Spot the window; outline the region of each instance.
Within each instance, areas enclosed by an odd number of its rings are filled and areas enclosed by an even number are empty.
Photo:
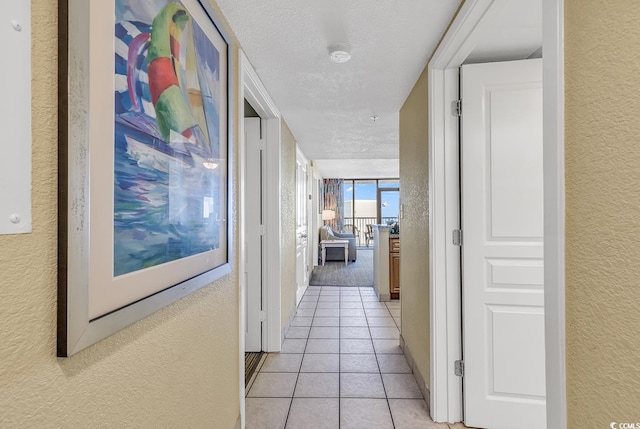
[[[368,224],[381,224],[399,222],[399,179],[359,179],[355,180],[345,179],[343,188],[344,204],[344,232],[353,232],[360,243],[364,243],[365,235]]]

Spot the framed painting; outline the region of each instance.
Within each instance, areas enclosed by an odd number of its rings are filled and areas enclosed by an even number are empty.
[[[61,2],[61,18],[60,60],[59,243],[58,356],[69,356],[230,272],[229,179],[230,106],[229,101],[229,39],[216,23],[217,18],[207,3],[196,0],[113,0],[103,1],[69,0]]]

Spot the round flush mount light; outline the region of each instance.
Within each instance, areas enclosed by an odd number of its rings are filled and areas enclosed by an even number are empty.
[[[344,63],[350,60],[352,56],[351,53],[349,44],[338,43],[340,44],[334,44],[329,47],[329,56],[331,60],[336,63]]]
[[[202,163],[204,167],[211,170],[216,169],[219,165],[219,164],[218,160],[210,158],[206,159]]]

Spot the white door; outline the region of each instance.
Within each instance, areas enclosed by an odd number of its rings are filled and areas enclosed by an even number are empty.
[[[296,305],[299,303],[306,290],[309,281],[308,270],[308,202],[308,162],[300,150],[297,150],[296,163],[296,262]]]
[[[463,234],[462,267],[465,424],[469,426],[496,429],[546,428],[545,401],[544,295],[543,239],[542,66],[541,59],[509,62],[469,65],[461,67],[461,87],[462,109],[461,126],[462,224]]]
[[[245,247],[246,251],[245,270],[246,282],[245,301],[245,352],[257,352],[262,350],[262,324],[261,319],[263,280],[263,259],[264,237],[262,233],[263,227],[263,209],[262,205],[263,195],[263,146],[264,142],[261,138],[261,118],[245,118],[244,121],[246,150],[245,151],[246,161],[245,178]]]

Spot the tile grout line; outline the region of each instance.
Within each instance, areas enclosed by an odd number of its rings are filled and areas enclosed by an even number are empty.
[[[303,361],[306,354],[306,350],[308,345],[311,329],[310,325],[309,330],[306,338],[305,347],[303,351],[302,357],[299,368],[297,373],[296,380],[290,401],[289,407],[285,421],[285,424],[283,429],[286,428],[290,415],[297,386]],[[311,324],[313,325],[313,321],[317,308],[318,301],[316,301],[316,305],[314,308],[314,312],[312,318]],[[301,299],[301,303],[306,295],[306,290],[305,293]],[[296,313],[297,313],[298,308],[297,306]]]
[[[342,332],[343,325],[342,318],[342,313],[343,307],[352,309],[354,306],[353,302],[357,303],[361,306],[366,324],[366,328],[376,361],[377,367],[377,372],[357,372],[361,374],[378,374],[380,378],[392,425],[391,428],[396,428],[395,420],[390,405],[390,399],[383,378],[381,367],[379,361],[379,354],[388,355],[387,353],[380,353],[375,349],[372,329],[376,328],[383,329],[392,327],[386,327],[382,326],[378,327],[369,325],[370,319],[364,307],[365,302],[362,288],[354,288],[357,292],[357,294],[342,295],[345,290],[351,290],[351,288],[343,287],[335,287],[333,288],[322,286],[317,296],[311,317],[311,323],[306,337],[304,338],[305,342],[301,355],[302,355],[297,371],[292,371],[289,373],[295,373],[296,377],[293,391],[290,398],[286,396],[265,396],[262,398],[267,398],[290,399],[288,408],[284,423],[285,427],[290,421],[293,403],[302,371],[303,362],[307,356],[313,355],[308,352],[310,339],[326,340],[325,341],[335,338],[333,333],[322,334],[317,338],[311,338],[311,332],[314,327],[314,323],[325,317],[318,315],[319,304],[323,289],[327,291],[331,290],[338,291],[338,295],[333,295],[337,300],[337,332],[338,348],[337,346],[338,362],[338,391],[337,395],[338,405],[337,415],[338,417],[338,428],[342,428],[341,415],[341,404],[343,398],[341,394],[341,376],[343,373],[341,366],[343,350],[342,349],[342,339],[353,339],[358,340],[358,338],[344,338]],[[299,399],[310,400],[330,400],[332,396],[300,396]],[[396,320],[391,314],[391,310],[385,302],[383,307],[389,312],[398,333],[400,329]],[[267,353],[259,366],[257,373],[266,374],[263,371],[267,358],[269,354]],[[349,397],[349,399],[359,399],[363,400],[374,399],[368,396],[361,396],[359,397]],[[328,374],[332,371],[311,371],[308,373],[317,374]],[[452,429],[455,427],[445,422],[442,427],[446,429]],[[387,373],[390,374],[406,374],[406,372],[394,372]],[[328,326],[317,326],[321,329],[331,328],[329,324]],[[377,314],[370,316],[375,320],[376,317],[384,317]],[[378,338],[378,340],[394,340],[390,338]],[[317,295],[307,295],[305,291],[303,298]],[[326,353],[327,349],[318,349],[318,350]],[[358,300],[351,300],[357,295]],[[398,353],[391,353],[389,355],[394,355]],[[347,317],[357,317],[355,316],[344,316]],[[346,301],[342,300],[346,297]],[[404,352],[400,355],[404,356]]]
[[[338,346],[338,394],[336,399],[338,399],[338,427],[341,427],[341,403],[342,399],[341,392],[341,378],[342,372],[341,368],[342,356],[342,350],[341,343],[343,338],[342,331],[343,326],[342,319],[342,311],[343,307],[347,301],[343,302],[343,297],[342,293],[344,288],[338,287],[331,289],[339,291],[337,296],[338,300],[337,308],[338,312],[337,324],[338,336],[337,334]],[[293,401],[301,373],[302,365],[308,353],[309,343],[311,339],[311,331],[314,327],[314,323],[320,318],[317,313],[320,300],[324,287],[322,287],[316,301],[308,333],[305,339],[305,345],[302,354],[302,358],[298,368],[294,390],[291,397],[287,414],[285,421],[285,426],[287,425],[291,416]],[[369,322],[360,288],[356,288],[358,298],[356,301],[348,300],[351,302],[357,302],[362,309],[371,346],[372,346],[375,357],[378,370],[369,374],[378,374],[381,381],[393,429],[395,425],[389,402],[380,367],[378,354],[373,344],[373,339]],[[312,371],[309,373],[326,374],[332,371]],[[302,399],[318,399],[322,397],[309,397],[299,397]],[[355,397],[351,399],[372,399],[369,397]],[[332,339],[329,334],[327,340]],[[326,399],[332,398],[329,395]],[[349,307],[353,306],[350,303]],[[388,310],[385,303],[385,308]],[[319,337],[318,339],[324,339]]]
[[[385,301],[385,306],[387,309],[387,310],[392,318],[392,319],[394,322],[394,324],[400,333],[401,330],[400,325],[399,327],[395,317],[391,314],[391,310],[388,306],[386,302]]]
[[[302,399],[339,399],[338,397],[330,396],[299,396],[295,398]],[[288,397],[284,396],[261,396],[257,397],[251,397],[248,399],[291,399]],[[367,396],[349,396],[344,399],[367,399],[365,400],[374,399],[386,399],[384,398],[378,398]],[[419,400],[416,398],[390,398],[395,399],[401,401],[410,401]],[[447,422],[443,424],[448,424]]]
[[[373,341],[373,337],[372,336],[371,341],[376,361],[378,367],[380,379],[384,392],[385,396],[385,400],[389,411],[389,415],[391,420],[392,426],[395,429],[395,424],[392,412],[391,411],[389,400],[386,390],[386,388],[382,374],[378,358],[378,354],[375,348]],[[366,310],[365,312],[365,319],[367,323],[367,327],[369,331],[369,335],[371,336],[371,328],[369,325],[369,319],[366,315]],[[386,308],[386,302],[385,305]],[[362,300],[362,295],[361,298]]]

